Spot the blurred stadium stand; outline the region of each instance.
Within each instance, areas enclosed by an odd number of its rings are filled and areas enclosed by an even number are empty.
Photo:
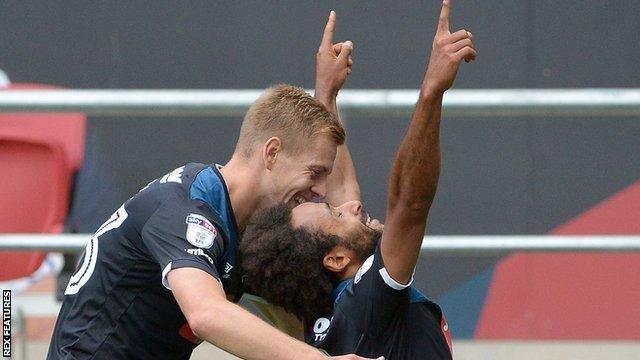
[[[78,113],[8,113],[0,113],[0,170],[5,176],[0,177],[0,196],[3,205],[0,209],[0,233],[62,233],[69,209],[75,175],[82,163],[85,137],[86,116]],[[37,252],[25,253],[3,252],[0,255],[0,281],[6,281],[28,276],[35,272],[41,265],[47,254]],[[13,84],[1,91],[54,89],[53,87],[39,84]]]

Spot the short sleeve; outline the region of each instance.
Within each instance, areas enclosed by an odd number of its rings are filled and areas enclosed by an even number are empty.
[[[395,318],[398,307],[409,301],[409,288],[413,280],[413,276],[407,284],[402,284],[396,281],[390,276],[385,268],[379,243],[374,254],[366,260],[358,271],[354,279],[353,291],[356,297],[363,296],[367,298],[367,304],[366,309],[367,313],[366,326],[365,328],[375,332],[376,330],[386,329],[390,322]]]
[[[211,220],[195,207],[183,206],[172,204],[172,206],[163,205],[151,216],[142,229],[142,236],[143,242],[149,251],[152,258],[158,262],[162,276],[162,283],[167,289],[171,290],[166,278],[167,274],[174,269],[188,267],[197,268],[206,272],[220,281],[220,276],[216,268],[224,251],[224,242],[219,229]]]

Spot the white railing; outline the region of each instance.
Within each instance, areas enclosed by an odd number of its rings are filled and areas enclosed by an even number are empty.
[[[83,112],[89,115],[140,116],[242,116],[251,103],[261,94],[262,90],[22,90],[0,91],[0,112],[37,111],[60,111]],[[583,117],[640,116],[640,89],[486,89],[450,90],[444,96],[444,116],[539,116],[543,117],[572,116]],[[518,251],[640,251],[640,236],[426,236],[422,247],[423,253],[437,253],[486,254]],[[343,90],[339,97],[340,109],[347,115],[364,115],[370,117],[406,116],[411,113],[418,96],[417,90]],[[72,252],[81,250],[91,235],[48,235],[0,234],[0,250],[35,250]]]
[[[238,116],[242,116],[251,104],[261,94],[262,90],[26,90],[17,91],[0,91],[0,112],[80,112],[95,116]],[[474,117],[478,116],[489,117],[527,116],[554,117],[564,116],[587,117],[640,116],[640,89],[480,89],[476,90],[450,90],[444,95],[444,116]],[[507,236],[424,236],[421,254],[493,255],[517,251],[624,252],[640,251],[640,236],[534,236],[511,235]],[[418,96],[417,90],[343,90],[338,99],[341,111],[348,116],[386,117],[407,116],[411,113]],[[84,249],[92,234],[0,234],[0,251],[17,250],[34,250],[58,252],[78,252]],[[43,298],[17,297],[19,321],[25,316],[56,315],[60,305],[49,296]]]
[[[97,116],[104,115],[122,116],[126,115],[147,116],[242,116],[250,105],[263,90],[226,90],[20,90],[0,91],[0,111],[75,111]],[[597,116],[601,117],[620,116],[640,116],[640,89],[595,89],[475,89],[451,90],[446,93],[444,99],[444,115],[469,117],[480,116]],[[417,90],[342,90],[338,99],[341,111],[348,115],[361,115],[371,117],[405,116],[411,113],[418,96]]]
[[[26,90],[17,91],[0,91],[0,112],[81,112],[94,116],[151,116],[155,117],[172,116],[242,116],[251,104],[261,94],[262,90]],[[474,90],[450,90],[445,94],[443,115],[448,116],[471,117],[493,117],[524,116],[557,117],[563,116],[584,117],[640,116],[640,89],[478,89]],[[625,252],[640,251],[640,236],[536,236],[511,235],[507,236],[425,236],[421,249],[423,254],[489,255],[520,251]],[[338,99],[341,111],[348,116],[386,117],[407,116],[411,113],[418,96],[417,90],[343,90]],[[35,250],[57,252],[82,252],[92,234],[0,234],[0,251],[19,250]],[[26,297],[17,298],[19,306],[18,317],[57,314],[60,305],[49,296],[44,299]]]
[[[422,247],[422,254],[490,255],[520,251],[527,251],[531,252],[540,251],[561,252],[565,251],[578,252],[621,252],[640,251],[640,236],[568,236],[546,235],[524,235],[460,236],[441,235],[437,236],[424,236]],[[88,234],[0,234],[0,251],[17,250],[36,250],[56,252],[78,252],[83,250],[92,235]]]

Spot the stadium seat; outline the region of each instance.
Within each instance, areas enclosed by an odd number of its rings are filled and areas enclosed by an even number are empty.
[[[83,156],[86,125],[86,118],[85,114],[69,113],[0,113],[0,170],[2,174],[0,180],[0,233],[58,233],[62,232],[70,201],[74,175],[81,165]],[[0,252],[0,281],[5,281],[30,275],[39,268],[46,255],[40,252]],[[0,89],[2,91],[38,89],[55,89],[50,86],[34,84],[13,84],[8,88]]]

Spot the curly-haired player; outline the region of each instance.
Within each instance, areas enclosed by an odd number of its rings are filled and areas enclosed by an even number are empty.
[[[335,355],[353,352],[362,356],[385,356],[389,359],[450,359],[452,355],[448,326],[440,308],[411,286],[429,211],[436,191],[440,168],[439,131],[443,94],[452,85],[461,62],[475,60],[476,54],[471,33],[464,30],[451,33],[449,29],[450,0],[444,0],[429,62],[413,117],[399,148],[390,178],[387,208],[386,226],[371,220],[362,209],[358,190],[342,196],[342,200],[351,200],[337,207],[324,203],[304,203],[291,210],[284,207],[271,208],[255,218],[245,234],[240,251],[248,261],[243,262],[246,278],[245,284],[255,293],[304,319],[306,341]],[[336,159],[336,169],[345,169],[353,190],[352,162]],[[326,308],[333,303],[331,312]]]

